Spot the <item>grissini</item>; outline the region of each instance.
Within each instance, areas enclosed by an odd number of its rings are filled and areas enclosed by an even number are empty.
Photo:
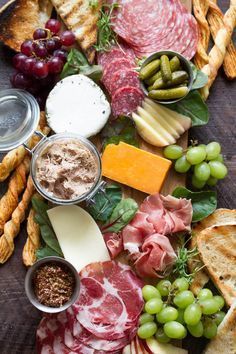
[[[17,206],[13,212],[10,220],[4,224],[4,232],[0,239],[0,262],[1,264],[5,263],[14,252],[14,239],[18,234],[20,230],[20,224],[24,221],[29,204],[31,199],[34,192],[34,186],[31,177],[29,176],[27,181],[27,185],[20,202]]]
[[[218,31],[224,24],[223,20],[224,16],[222,12],[218,6],[217,5],[215,0],[211,1],[210,0],[209,12],[208,10],[207,18],[210,28],[211,34],[214,40],[215,40]],[[226,75],[229,80],[232,80],[236,78],[236,49],[232,40],[230,40],[230,42],[228,46],[227,47],[225,56],[223,64],[223,67]]]
[[[210,36],[210,31],[208,23],[206,19],[207,11],[208,13],[209,4],[209,0],[193,0],[193,9],[194,15],[197,21],[199,30],[199,39],[197,47],[197,50],[194,58],[194,62],[197,67],[197,68],[201,69],[203,66],[207,64],[209,60],[207,52],[209,44]]]
[[[217,75],[219,69],[223,63],[226,53],[226,49],[230,42],[232,34],[236,24],[236,0],[231,0],[229,8],[225,14],[223,19],[224,25],[218,31],[215,38],[215,43],[209,54],[209,62],[201,69],[208,77],[208,82],[205,87],[201,89],[201,92],[203,99],[207,99],[209,95],[209,91]]]

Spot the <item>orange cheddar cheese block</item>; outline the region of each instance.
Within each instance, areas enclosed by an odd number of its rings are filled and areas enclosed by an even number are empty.
[[[149,194],[159,192],[171,166],[171,161],[146,151],[125,143],[121,142],[117,145],[111,144],[107,145],[102,157],[102,175],[108,178],[133,188]]]

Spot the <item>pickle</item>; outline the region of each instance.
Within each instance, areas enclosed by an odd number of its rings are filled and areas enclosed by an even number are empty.
[[[178,57],[176,56],[174,56],[170,61],[170,67],[172,72],[176,71],[180,69],[180,61]],[[145,82],[148,86],[152,85],[155,81],[161,77],[161,71],[159,71],[151,77],[149,79],[145,80]]]
[[[158,100],[167,100],[176,99],[180,98],[184,96],[188,93],[188,88],[186,87],[177,87],[179,88],[163,89],[157,90],[153,90],[148,93],[148,97]]]
[[[188,75],[186,71],[176,71],[172,73],[172,80],[168,81],[169,82],[164,82],[162,78],[157,79],[152,86],[154,90],[156,89],[174,87],[182,83],[188,78]]]
[[[143,67],[140,71],[139,76],[141,80],[143,80],[147,79],[152,76],[153,76],[154,73],[159,70],[160,66],[160,59],[156,59],[151,62]]]
[[[163,81],[166,82],[170,81],[172,78],[172,74],[170,66],[170,62],[168,56],[166,55],[162,55],[160,59],[161,61],[160,68],[161,66],[161,73]]]

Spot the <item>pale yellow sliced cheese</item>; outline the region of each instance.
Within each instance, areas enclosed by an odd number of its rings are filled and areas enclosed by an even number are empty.
[[[69,206],[58,206],[48,210],[48,215],[56,235],[65,258],[67,260],[75,267],[78,272],[88,264],[99,261],[111,260],[101,232],[98,226],[94,220],[85,210],[78,206],[74,205]]]
[[[140,136],[147,142],[152,145],[161,147],[169,145],[168,141],[158,132],[154,129],[141,117],[135,113],[134,114],[133,112],[132,117],[136,125],[137,130]]]
[[[154,108],[148,103],[144,101],[143,101],[142,105],[143,107],[147,112],[151,114],[154,119],[159,121],[159,122],[174,138],[178,139],[180,136],[177,131],[169,121],[165,119],[160,115],[157,118],[157,114]]]
[[[188,351],[184,349],[177,347],[173,346],[172,344],[166,343],[160,343],[154,338],[152,337],[146,340],[146,342],[147,346],[153,354],[188,354]]]
[[[151,114],[149,114],[146,110],[139,106],[137,109],[137,112],[146,122],[148,124],[161,135],[167,140],[169,144],[171,144],[175,143],[176,140],[175,139],[158,121],[153,118]]]

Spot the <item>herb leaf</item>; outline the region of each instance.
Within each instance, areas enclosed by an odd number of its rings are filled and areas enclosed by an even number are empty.
[[[191,118],[192,122],[192,127],[195,126],[201,126],[207,124],[209,119],[209,115],[208,108],[206,104],[203,100],[200,94],[197,90],[193,90],[182,100],[174,104],[172,104],[168,105],[168,109],[169,108]]]
[[[120,140],[134,146],[138,147],[139,146],[136,133],[136,130],[132,120],[127,117],[123,116],[113,121],[109,121],[105,126],[101,133],[101,137],[103,140],[103,148],[104,148],[109,144],[119,144]]]
[[[173,191],[172,195],[177,198],[184,198],[191,199],[193,209],[193,213],[192,222],[197,222],[205,218],[214,212],[217,206],[217,195],[215,191],[207,191],[193,192],[184,187],[178,187]]]
[[[191,62],[189,62],[192,68],[193,72],[193,81],[192,89],[190,90],[194,90],[199,89],[203,87],[207,84],[208,80],[208,76],[200,70],[196,68],[196,66]]]
[[[55,256],[62,257],[61,254],[59,254],[49,247],[47,246],[46,246],[39,248],[36,252],[36,254],[37,260],[50,256]]]
[[[123,229],[133,218],[138,210],[138,205],[133,199],[129,198],[120,201],[113,211],[110,218],[108,223],[104,226],[103,225],[102,231],[103,233],[110,232],[114,232],[116,233]]]
[[[115,184],[113,184],[106,186],[105,191],[106,192],[98,192],[94,197],[94,204],[89,205],[88,207],[88,211],[93,217],[96,220],[104,222],[108,220],[113,210],[116,206],[121,200],[122,198],[122,194],[121,187]]]

